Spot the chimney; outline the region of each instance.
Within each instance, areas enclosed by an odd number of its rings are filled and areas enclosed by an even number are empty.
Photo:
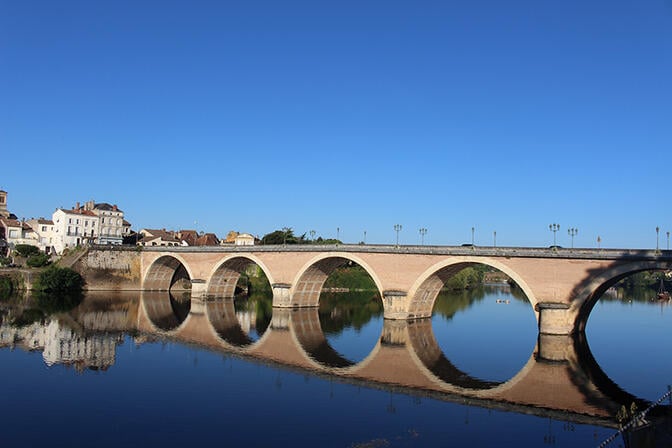
[[[76,210],[79,210],[80,208],[80,202],[76,202]]]
[[[113,209],[114,211],[118,211],[118,208],[116,204],[114,206],[113,204]]]

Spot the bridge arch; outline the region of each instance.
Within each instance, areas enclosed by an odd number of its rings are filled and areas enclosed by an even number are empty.
[[[490,258],[478,257],[457,257],[441,261],[431,266],[419,277],[411,288],[408,295],[410,299],[408,307],[409,318],[422,318],[431,316],[437,296],[448,279],[466,267],[482,264],[497,269],[511,278],[522,290],[530,302],[537,320],[539,319],[536,307],[538,301],[529,285],[517,273],[501,262]]]
[[[297,275],[293,286],[290,291],[291,299],[291,306],[302,307],[316,307],[319,303],[319,297],[323,286],[328,277],[332,273],[338,268],[349,262],[354,262],[364,269],[374,282],[382,298],[382,284],[375,271],[363,260],[359,257],[350,253],[325,253],[317,256],[312,259],[301,268]]]
[[[170,255],[161,255],[152,262],[146,270],[142,287],[146,291],[169,291],[174,282],[175,276],[182,266],[190,280],[194,278],[193,274],[188,263],[178,254],[172,254]]]
[[[643,260],[629,263],[616,265],[597,275],[591,276],[583,286],[578,287],[575,293],[576,300],[572,302],[571,308],[576,316],[575,327],[580,333],[584,332],[588,320],[593,308],[601,296],[611,287],[624,278],[637,273],[645,271],[667,271],[672,270],[672,262]]]
[[[219,263],[215,265],[208,278],[206,293],[207,297],[225,297],[229,298],[235,296],[235,287],[240,277],[250,265],[257,265],[264,273],[270,284],[272,285],[274,281],[269,270],[259,258],[250,254],[242,254],[225,258]]]

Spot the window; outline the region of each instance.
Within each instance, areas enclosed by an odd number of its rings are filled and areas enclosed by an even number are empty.
[[[42,232],[46,232],[47,230],[47,226],[42,226],[41,229]]]
[[[84,226],[87,227],[89,226],[89,221],[87,220],[84,221]]]
[[[9,238],[18,238],[18,231],[16,230],[9,230]]]
[[[68,224],[72,224],[72,218],[68,218]]]

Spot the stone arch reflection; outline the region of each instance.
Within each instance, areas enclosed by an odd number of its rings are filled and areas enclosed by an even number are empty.
[[[219,337],[226,342],[237,347],[247,347],[258,341],[267,331],[271,324],[272,318],[272,296],[264,302],[249,302],[244,297],[245,305],[252,304],[255,308],[253,312],[236,306],[236,300],[232,298],[211,298],[206,300],[205,307],[208,320]]]
[[[457,368],[444,354],[434,336],[431,319],[419,319],[414,321],[409,321],[408,329],[409,339],[409,343],[416,356],[429,371],[443,382],[463,389],[482,390],[493,389],[504,382],[486,381],[473,377]]]
[[[321,327],[317,308],[299,308],[292,310],[290,317],[290,326],[298,343],[306,354],[319,365],[323,367],[336,368],[345,368],[355,365],[355,363],[347,359],[331,347],[323,332]]]
[[[158,291],[154,292],[142,292],[141,297],[141,302],[146,315],[152,324],[158,329],[164,331],[172,331],[178,329],[186,320],[191,310],[191,300],[188,294],[177,295],[167,291]]]

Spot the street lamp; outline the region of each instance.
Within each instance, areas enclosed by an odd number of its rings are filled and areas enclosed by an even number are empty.
[[[425,228],[421,228],[420,227],[419,232],[421,236],[421,245],[424,245],[424,235],[426,235],[427,231],[427,229]]]
[[[338,244],[340,241],[340,227],[337,227],[337,236],[336,240],[337,240],[336,244]]]
[[[556,243],[556,232],[560,229],[560,225],[554,223],[549,225],[549,230],[553,232],[554,237],[553,244],[554,248],[557,244]]]
[[[396,232],[396,246],[399,247],[399,233],[402,229],[402,225],[400,224],[396,224],[394,225],[394,229]]]
[[[601,241],[602,241],[600,236],[598,235],[597,239],[598,249],[599,251],[601,248]]]
[[[660,230],[659,226],[656,226],[656,253],[660,252],[659,251],[659,230]]]
[[[571,237],[571,247],[573,250],[574,244],[574,236],[578,233],[578,229],[574,228],[570,228],[569,230],[568,228],[568,233]]]
[[[368,231],[364,230],[364,236],[363,243],[366,244],[366,238],[367,232]]]
[[[316,231],[314,230],[310,230],[310,232],[309,232],[311,236],[311,243],[315,244],[314,243],[314,237],[316,233]]]
[[[493,247],[497,247],[496,241],[497,233],[496,231],[493,231]]]
[[[666,247],[669,252],[669,245],[670,235],[670,231],[668,231],[666,232],[667,240],[667,247]]]

